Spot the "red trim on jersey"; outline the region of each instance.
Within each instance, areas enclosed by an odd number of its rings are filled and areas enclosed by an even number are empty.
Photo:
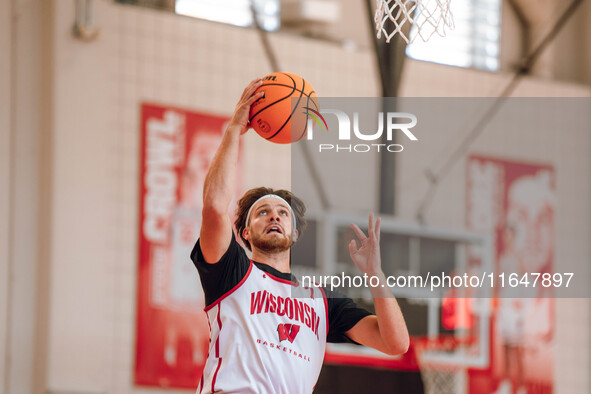
[[[219,298],[210,305],[204,308],[204,311],[208,311],[212,308],[218,304],[224,299],[230,295],[240,287],[246,280],[249,276],[252,270],[253,264],[251,260],[249,268],[247,272],[240,282],[234,286],[234,287]]]
[[[209,329],[208,349],[206,359],[207,361],[209,358],[211,346],[211,337],[213,332],[211,327],[211,323],[210,322],[209,317],[207,317],[207,321]],[[202,371],[202,374],[200,380],[198,393],[201,393],[203,389],[204,385],[204,379],[205,367]]]
[[[328,337],[329,329],[329,320],[328,313],[327,298],[326,294],[324,290],[321,286],[316,285],[321,291],[322,292],[325,306],[326,320],[326,334]]]
[[[201,377],[199,382],[199,386],[198,393],[202,393],[204,385],[204,380],[205,366],[204,366]],[[210,343],[208,347],[208,351],[206,359],[207,361],[209,358],[209,350],[211,346],[211,327],[210,329],[210,339],[209,341]],[[209,324],[209,320],[208,318],[208,322]]]
[[[263,272],[263,274],[267,275],[272,279],[281,283],[286,284],[292,285],[297,287],[297,284],[291,281],[292,280],[288,280],[281,278],[277,277],[257,267],[257,268]],[[253,261],[251,259],[251,265],[253,265]]]
[[[219,339],[221,332],[222,326],[221,317],[220,319],[221,311],[221,305],[218,306],[217,316],[217,320],[219,328],[218,335],[216,339],[215,348],[215,357],[218,358],[218,364],[214,373],[212,381],[212,386],[211,393],[215,392],[215,384],[217,376],[217,374],[220,368],[222,362],[222,358],[220,357],[219,356]],[[245,277],[249,275],[247,273],[247,275]],[[252,263],[251,266],[252,268]],[[232,291],[234,290],[233,288]]]
[[[218,358],[219,358],[219,339],[221,331],[222,325],[220,316],[221,314],[220,309],[221,311],[221,304],[218,308],[217,316],[216,318],[218,325],[219,329],[217,339],[216,337],[215,350],[215,357]]]
[[[222,362],[222,358],[219,358],[219,361],[215,371],[214,374],[212,382],[212,387],[211,392],[214,393],[215,391],[215,385],[218,371],[219,371]]]

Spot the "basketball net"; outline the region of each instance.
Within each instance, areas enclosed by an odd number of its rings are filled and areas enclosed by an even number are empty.
[[[433,366],[429,365],[422,365],[420,371],[423,382],[425,394],[464,394],[467,392],[464,388],[466,385],[466,371],[459,367],[455,366],[437,365]]]
[[[452,353],[457,351],[462,344],[456,342],[451,338],[441,338],[437,339],[420,341],[416,346],[417,359],[424,387],[424,394],[466,394],[466,366],[457,363],[445,362],[438,356]]]
[[[377,0],[377,6],[375,16],[377,35],[378,40],[383,33],[388,43],[395,34],[400,34],[409,45],[417,36],[421,37],[423,41],[427,41],[432,35],[436,33],[443,37],[446,35],[445,26],[454,30],[454,23],[452,14],[449,8],[451,0]],[[415,25],[414,29],[409,25]]]

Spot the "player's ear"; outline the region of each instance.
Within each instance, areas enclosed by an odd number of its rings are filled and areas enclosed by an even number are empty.
[[[244,238],[246,240],[250,241],[249,236],[249,230],[248,228],[244,228],[242,232],[242,238]]]
[[[292,241],[293,243],[297,242],[297,241],[299,237],[299,233],[297,229],[294,229],[292,235]]]

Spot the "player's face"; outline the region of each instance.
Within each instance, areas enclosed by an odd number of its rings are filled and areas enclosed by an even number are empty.
[[[271,197],[259,201],[253,209],[251,213],[246,239],[248,239],[252,246],[263,251],[273,253],[280,252],[290,249],[292,242],[292,220],[290,208],[282,201]]]

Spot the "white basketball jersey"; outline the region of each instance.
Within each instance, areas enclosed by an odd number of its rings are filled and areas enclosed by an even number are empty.
[[[326,299],[321,288],[306,288],[273,276],[255,266],[251,261],[247,274],[238,285],[205,309],[208,316],[210,328],[210,344],[208,358],[196,393],[242,393],[265,394],[269,393],[310,394],[318,378],[324,358],[328,325]]]

